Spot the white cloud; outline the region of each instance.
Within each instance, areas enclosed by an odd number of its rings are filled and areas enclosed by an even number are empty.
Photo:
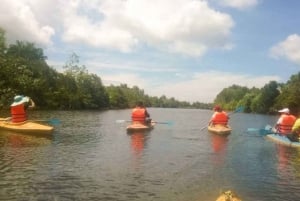
[[[23,40],[33,42],[33,41],[39,44],[43,45],[47,45],[51,44],[51,37],[55,34],[54,28],[46,24],[40,24],[38,19],[37,19],[35,14],[29,4],[26,4],[26,1],[16,1],[2,0],[0,10],[0,25],[6,32],[6,37],[9,43],[13,43],[17,40]]]
[[[202,73],[197,73],[193,78],[188,80],[175,83],[166,84],[153,88],[149,88],[145,91],[149,91],[149,94],[154,95],[164,94],[168,97],[173,97],[178,100],[196,102],[194,101],[205,102],[213,102],[214,98],[216,98],[217,94],[221,92],[225,88],[235,84],[242,86],[250,87],[262,87],[271,80],[279,81],[281,79],[277,76],[264,76],[256,77],[248,75],[237,74],[227,73],[215,71],[209,71]]]
[[[63,1],[55,0],[30,0],[16,1],[4,0],[1,2],[0,15],[0,26],[4,28],[7,32],[7,37],[10,41],[19,40],[24,40],[45,45],[49,45],[54,34],[70,44],[81,44],[94,47],[115,50],[123,52],[130,52],[135,50],[142,45],[144,45],[164,51],[192,56],[201,56],[206,53],[208,49],[215,48],[227,49],[232,45],[230,42],[231,28],[235,25],[230,15],[215,10],[210,7],[206,1],[192,0],[126,0],[93,0],[89,1],[85,0],[67,0]]]
[[[294,34],[289,36],[285,39],[285,40],[277,44],[271,48],[270,53],[272,57],[277,58],[281,58],[281,57],[286,59],[299,65],[300,65],[300,36],[296,34]]]
[[[238,9],[244,9],[253,7],[257,5],[258,3],[258,1],[256,0],[220,0],[221,4]]]
[[[158,0],[129,0],[125,1],[121,0],[102,0],[99,4],[95,4],[93,11],[97,10],[99,15],[97,19],[87,15],[88,9],[83,9],[85,5],[79,3],[69,7],[64,15],[64,29],[65,27],[64,39],[69,42],[80,42],[99,47],[115,49],[125,52],[133,51],[139,44],[145,44],[163,50],[193,56],[202,56],[209,48],[226,48],[230,45],[229,40],[231,28],[233,27],[234,23],[230,16],[227,14],[216,11],[209,7],[206,1],[186,0],[166,0],[162,1]],[[79,12],[83,10],[87,13]]]

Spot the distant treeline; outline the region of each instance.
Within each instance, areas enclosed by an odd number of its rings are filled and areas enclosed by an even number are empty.
[[[278,110],[283,108],[288,107],[293,114],[296,115],[300,112],[300,73],[291,76],[287,83],[278,83],[275,81],[271,81],[264,86],[260,89],[256,88],[251,88],[243,87],[236,85],[223,89],[217,96],[214,102],[221,105],[226,109],[231,110],[239,106],[244,106],[244,112],[249,113],[271,114],[275,114]]]
[[[154,97],[146,95],[143,90],[135,86],[131,88],[124,84],[117,86],[110,86],[106,87],[102,84],[102,80],[98,75],[89,73],[86,67],[79,64],[79,58],[74,52],[63,67],[64,71],[63,73],[58,72],[53,68],[49,66],[46,62],[47,57],[43,54],[43,49],[35,47],[33,43],[18,41],[14,44],[6,45],[5,31],[0,28],[0,109],[8,109],[15,95],[19,94],[32,97],[36,104],[41,109],[60,109],[64,110],[83,109],[121,109],[134,107],[137,101],[143,101],[147,107],[184,108],[196,108],[209,109],[213,105],[209,103],[201,103],[197,102],[192,104],[188,102],[175,100],[174,98],[167,98],[164,94],[160,97]]]
[[[222,90],[216,97],[213,103],[207,103],[179,101],[174,98],[167,98],[164,94],[160,97],[150,96],[144,93],[144,90],[137,88],[139,86],[129,87],[125,84],[114,86],[104,86],[101,79],[98,75],[89,73],[85,66],[79,64],[79,58],[74,52],[70,57],[69,61],[63,66],[64,72],[60,73],[46,63],[47,57],[43,54],[43,49],[35,47],[33,43],[18,41],[14,44],[6,45],[5,31],[0,28],[0,109],[8,109],[15,95],[19,94],[32,97],[36,104],[41,109],[59,109],[64,110],[87,109],[121,109],[134,107],[137,101],[143,101],[147,107],[180,108],[188,108],[211,109],[215,104],[219,104],[226,110],[234,110],[240,106],[244,106],[244,112],[266,114],[275,113],[279,108],[288,107],[295,115],[300,109],[300,73],[291,76],[290,80],[286,83],[279,83],[272,81],[261,88],[249,88],[236,85],[231,86]]]

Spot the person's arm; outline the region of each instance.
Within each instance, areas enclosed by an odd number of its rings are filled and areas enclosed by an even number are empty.
[[[228,113],[226,112],[224,112],[227,118],[227,121],[229,121],[230,117]]]
[[[214,112],[208,124],[209,126],[213,124],[213,119],[215,118],[216,112]]]
[[[150,116],[150,115],[146,109],[145,110],[145,116],[149,118]]]
[[[274,127],[277,133],[278,131],[279,133],[279,126],[282,122],[283,116],[282,118],[282,114],[276,123]]]
[[[30,98],[29,99],[29,103],[28,107],[30,108],[34,108],[35,106],[35,105],[34,101]]]
[[[300,119],[296,120],[296,121],[293,126],[292,129],[292,133],[294,133],[299,134],[300,132]]]

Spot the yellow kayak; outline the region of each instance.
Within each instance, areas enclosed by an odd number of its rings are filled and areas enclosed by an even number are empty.
[[[127,132],[141,131],[145,131],[150,130],[154,128],[155,122],[151,122],[151,124],[147,125],[135,122],[132,123],[126,127]]]
[[[222,135],[227,135],[231,133],[231,127],[227,125],[227,126],[219,124],[215,124],[217,125],[209,125],[208,127],[208,131],[210,131],[210,132]]]
[[[47,134],[47,135],[52,133],[54,129],[54,127],[47,125],[45,125],[30,121],[28,121],[17,123],[13,123],[9,121],[7,121],[3,118],[0,118],[0,129],[10,130],[12,131],[25,133],[32,134]]]
[[[229,190],[228,191],[222,192],[220,196],[218,197],[216,201],[242,201],[233,191]]]

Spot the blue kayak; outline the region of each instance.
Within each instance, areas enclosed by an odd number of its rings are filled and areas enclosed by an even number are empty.
[[[266,137],[274,141],[287,146],[294,147],[299,147],[300,149],[300,142],[293,142],[289,140],[286,136],[284,136],[277,134],[270,134],[266,135]]]

